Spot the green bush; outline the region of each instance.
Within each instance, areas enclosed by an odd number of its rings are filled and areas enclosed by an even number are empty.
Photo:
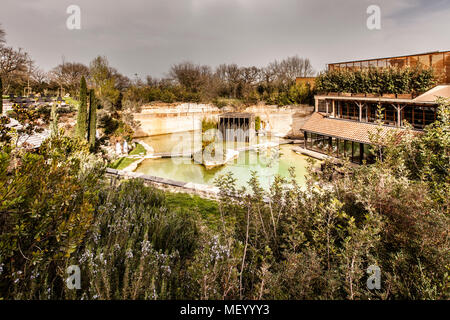
[[[400,94],[407,94],[411,93],[420,94],[430,89],[435,85],[436,81],[434,77],[432,69],[408,68],[369,68],[367,69],[352,71],[346,69],[340,70],[334,70],[321,73],[316,80],[316,89],[320,92],[338,92],[361,93],[370,93],[379,94],[383,93]]]
[[[0,297],[7,299],[56,299],[68,297],[65,282],[66,275],[65,270],[70,260],[80,248],[87,234],[91,230],[94,212],[98,199],[99,190],[102,186],[103,163],[88,153],[87,149],[69,138],[60,139],[56,137],[41,147],[40,154],[25,152],[18,152],[5,147],[0,154],[0,193],[2,197],[0,204],[0,264],[1,268],[0,287]]]
[[[261,129],[261,118],[258,116],[256,116],[255,119],[255,130],[258,131]]]

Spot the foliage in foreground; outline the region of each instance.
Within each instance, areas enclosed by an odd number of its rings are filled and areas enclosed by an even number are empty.
[[[37,155],[4,147],[0,159],[0,274],[0,297],[7,299],[328,299],[449,299],[449,242],[448,236],[450,187],[449,174],[449,103],[442,100],[438,121],[419,136],[406,132],[401,143],[394,137],[388,137],[384,148],[377,151],[384,159],[373,165],[354,167],[344,162],[337,172],[333,163],[326,163],[322,172],[310,171],[305,189],[298,185],[294,176],[288,181],[278,177],[267,192],[262,189],[255,173],[249,182],[250,190],[236,190],[234,178],[229,174],[216,181],[221,191],[217,208],[204,204],[184,206],[182,198],[166,195],[140,181],[124,181],[118,185],[102,184],[102,164],[88,155],[88,144],[65,137],[51,139]],[[66,267],[75,264],[81,268],[82,290],[69,291],[64,284]],[[366,269],[371,265],[380,266],[382,285],[380,290],[368,290]],[[216,214],[217,219],[210,219],[210,214]]]

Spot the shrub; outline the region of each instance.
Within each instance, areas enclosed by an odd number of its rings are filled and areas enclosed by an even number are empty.
[[[413,93],[420,94],[432,88],[436,82],[434,78],[432,69],[408,68],[369,68],[367,69],[352,71],[346,69],[342,70],[334,70],[321,73],[316,80],[316,91],[327,92],[373,93],[379,94],[382,93],[395,93],[399,94],[406,93]]]
[[[258,116],[256,116],[255,119],[255,130],[258,131],[261,129],[261,118]]]
[[[165,199],[162,192],[151,187],[146,187],[141,180],[130,180],[102,194],[101,203],[97,210],[94,229],[84,251],[79,258],[88,274],[88,297],[95,299],[167,299],[179,297],[183,284],[183,275],[182,268],[193,255],[198,245],[198,229],[194,217],[183,212],[169,211],[165,206]]]
[[[0,153],[0,193],[2,197],[0,204],[0,264],[2,271],[0,282],[0,295],[7,299],[56,299],[67,297],[64,282],[66,275],[65,270],[71,257],[77,252],[92,225],[94,211],[98,197],[98,191],[102,184],[98,182],[103,173],[103,164],[94,157],[76,147],[71,146],[70,138],[60,139],[55,137],[44,145],[39,155],[23,151],[18,153],[6,148]]]

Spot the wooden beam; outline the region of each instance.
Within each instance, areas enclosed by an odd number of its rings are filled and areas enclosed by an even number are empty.
[[[359,108],[359,122],[362,122],[362,110],[363,104],[364,103],[360,102],[355,101],[355,102]]]

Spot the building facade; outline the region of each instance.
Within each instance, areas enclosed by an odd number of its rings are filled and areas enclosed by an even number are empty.
[[[438,97],[450,98],[450,85],[444,84],[450,80],[448,72],[450,68],[450,52],[439,52],[420,55],[357,61],[334,64],[329,64],[329,70],[336,68],[362,68],[368,66],[385,67],[394,66],[399,67],[412,66],[416,63],[429,62],[427,66],[439,66],[440,74],[439,85],[417,97],[413,98],[411,94],[401,95],[380,95],[340,93],[330,93],[315,96],[315,112],[307,122],[300,128],[304,135],[304,149],[336,157],[345,157],[358,164],[374,162],[375,158],[370,149],[374,135],[386,136],[390,133],[404,130],[407,122],[415,130],[419,132],[437,119]]]

